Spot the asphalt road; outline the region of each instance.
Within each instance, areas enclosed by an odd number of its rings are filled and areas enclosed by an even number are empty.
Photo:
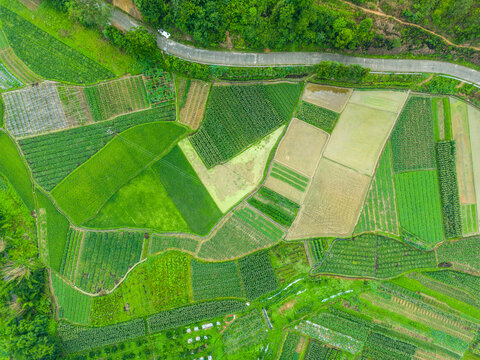
[[[376,72],[422,72],[448,75],[480,86],[480,71],[452,63],[440,61],[426,60],[388,59],[355,57],[338,54],[311,52],[282,52],[260,53],[248,53],[199,49],[167,39],[157,34],[157,45],[166,52],[182,59],[198,63],[231,66],[276,66],[299,65],[313,65],[325,60],[334,61],[344,64],[357,64],[367,67]],[[111,20],[114,25],[126,30],[139,25],[137,21],[119,10],[115,10]]]

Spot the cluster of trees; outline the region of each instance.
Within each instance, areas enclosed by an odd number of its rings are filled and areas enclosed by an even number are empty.
[[[141,62],[151,65],[155,63],[160,55],[157,45],[155,35],[146,30],[144,27],[140,27],[134,28],[125,33],[111,25],[108,25],[103,32],[104,36],[113,44],[119,47],[127,53],[133,55]]]
[[[236,47],[247,47],[261,49],[267,48],[276,50],[288,48],[309,47],[321,48],[354,49],[371,41],[373,34],[372,29],[373,21],[369,18],[365,18],[357,24],[351,12],[334,10],[328,7],[315,5],[315,0],[251,0],[247,1],[197,0],[135,0],[145,19],[155,26],[175,28],[191,36],[198,43],[204,46],[225,42],[228,31]]]
[[[60,10],[68,13],[71,18],[78,21],[88,27],[103,27],[108,23],[111,13],[111,8],[103,0],[46,0],[50,5]]]
[[[349,82],[360,83],[366,78],[371,69],[365,68],[359,65],[344,65],[337,62],[324,61],[315,66],[316,72],[319,79],[331,80],[335,80],[345,82]]]
[[[0,342],[0,358],[2,358],[2,351],[8,354],[8,358],[20,359],[47,360],[59,358],[59,344],[55,334],[55,322],[52,316],[51,301],[46,291],[46,280],[47,274],[38,257],[37,244],[35,230],[35,222],[28,210],[10,186],[0,176]]]
[[[389,13],[399,13],[408,21],[429,27],[436,27],[453,36],[456,40],[461,42],[480,38],[480,4],[474,0],[418,0],[411,4],[409,2],[408,7],[402,7],[402,5],[395,2],[392,7],[391,2],[384,0],[380,2],[381,7]]]

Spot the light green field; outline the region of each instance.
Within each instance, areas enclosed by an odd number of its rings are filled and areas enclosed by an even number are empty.
[[[58,317],[74,323],[87,325],[88,323],[90,311],[90,306],[93,298],[76,290],[62,280],[59,276],[52,272],[52,284],[57,301],[58,307]]]
[[[472,106],[468,106],[468,117],[469,123],[470,137],[472,156],[473,174],[475,181],[475,190],[476,198],[477,210],[480,209],[480,110]],[[480,211],[477,211],[478,222],[480,222]]]
[[[127,227],[132,228],[152,229],[158,231],[167,231],[188,232],[190,229],[166,191],[162,183],[154,171],[150,167],[131,180],[117,191],[106,203],[101,209],[97,216],[86,224],[87,227],[104,229],[121,228]]]
[[[397,113],[400,112],[408,96],[407,92],[391,91],[357,91],[359,90],[353,92],[348,102],[365,106],[373,108],[380,110],[388,111]]]
[[[37,206],[41,215],[41,208],[46,212],[47,230],[47,236],[46,236],[48,256],[49,266],[56,271],[60,271],[63,256],[68,232],[70,225],[69,221],[59,212],[51,201],[42,191],[37,188],[35,192],[37,200]]]
[[[157,122],[137,126],[118,135],[108,144],[85,163],[67,176],[64,180],[53,189],[52,193],[60,208],[64,210],[70,218],[72,222],[78,225],[83,224],[96,215],[99,210],[103,205],[118,189],[152,162],[161,157],[179,138],[185,134],[185,128],[173,123],[165,123]]]
[[[27,207],[32,211],[35,207],[35,203],[33,193],[33,187],[29,173],[14,143],[7,134],[0,130],[0,149],[1,154],[0,161],[0,173],[6,177],[15,189]]]

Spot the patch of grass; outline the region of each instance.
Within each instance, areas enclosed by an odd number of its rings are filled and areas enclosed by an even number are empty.
[[[0,173],[7,178],[25,204],[30,210],[34,210],[35,206],[33,191],[33,187],[28,170],[23,161],[14,143],[6,133],[0,131],[0,147],[1,151],[0,162]]]
[[[175,146],[166,156],[151,166],[153,170],[163,184],[168,194],[193,232],[200,235],[206,235],[223,215],[179,147]]]
[[[105,204],[101,209],[96,217],[87,222],[86,226],[92,228],[104,229],[123,228],[134,228],[149,229],[164,232],[188,232],[190,229],[186,222],[169,196],[158,176],[151,168],[148,168],[119,189]]]
[[[134,269],[124,282],[112,293],[108,295],[94,298],[92,305],[91,320],[92,325],[103,326],[139,317],[151,315],[160,311],[191,302],[192,298],[192,293],[190,281],[190,256],[179,252],[168,252],[161,256],[152,257]]]
[[[114,77],[114,74],[102,66],[81,53],[69,47],[65,44],[42,30],[20,16],[4,7],[0,5],[0,17],[2,21],[2,28],[6,35],[11,46],[15,53],[32,71],[45,78],[53,80],[66,81],[74,83],[92,83],[109,78]]]
[[[166,123],[157,122],[137,126],[118,135],[100,151],[94,155],[91,159],[71,173],[51,192],[59,205],[69,216],[73,223],[80,225],[94,217],[106,201],[123,185],[146,167],[150,163],[164,154],[172,144],[185,134],[185,129],[174,123]]]
[[[134,57],[123,52],[117,47],[109,43],[97,30],[85,28],[77,22],[73,20],[66,14],[60,11],[54,9],[45,1],[42,2],[36,11],[32,11],[17,1],[5,0],[0,0],[0,4],[15,12],[55,38],[88,57],[103,65],[117,76],[120,76],[127,73],[133,74],[139,72],[141,68],[135,61]]]
[[[297,118],[308,123],[317,127],[331,134],[340,115],[332,111],[312,104],[304,101],[302,101],[299,109],[296,115]]]
[[[444,98],[443,97],[444,117],[445,139],[445,140],[449,141],[453,139],[452,126],[451,114],[451,110],[450,101],[448,97]]]
[[[49,266],[56,271],[60,272],[67,237],[70,226],[69,220],[59,212],[52,202],[38,187],[35,192],[37,200],[37,205],[38,209],[44,208],[46,212],[47,228],[47,243]]]

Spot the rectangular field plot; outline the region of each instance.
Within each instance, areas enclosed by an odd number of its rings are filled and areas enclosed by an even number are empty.
[[[390,91],[358,91],[354,91],[348,102],[373,108],[380,110],[398,113],[401,111],[408,96],[408,92]]]
[[[348,103],[340,117],[328,143],[323,156],[366,175],[372,176],[374,172],[380,154],[397,118],[397,113],[373,108],[358,104]],[[403,97],[403,93],[399,93],[399,96]]]
[[[478,233],[477,210],[476,204],[461,204],[461,209],[462,227],[463,235],[469,235]]]
[[[74,282],[76,269],[81,246],[85,233],[81,231],[70,229],[68,233],[63,256],[61,264],[60,271],[61,275],[72,282]]]
[[[377,170],[366,199],[362,213],[355,229],[356,234],[369,231],[381,231],[397,235],[399,234],[394,185],[392,166],[391,151],[390,143],[388,143],[380,160]]]
[[[410,170],[433,169],[436,167],[435,156],[435,147],[434,124],[432,110],[431,98],[423,97],[411,97],[407,102],[392,133],[391,139],[392,143],[394,171],[397,173]]]
[[[240,276],[236,262],[209,263],[205,263],[192,259],[191,263],[193,294],[194,301],[218,298],[234,297],[239,298],[244,298]]]
[[[302,84],[281,83],[270,85],[251,85],[213,86],[211,90],[204,122],[197,132],[191,138],[191,143],[204,163],[208,168],[226,161],[237,155],[251,145],[277,128],[290,118],[300,93]]]
[[[64,112],[57,88],[54,83],[45,82],[39,85],[20,90],[9,92],[3,94],[3,100],[5,104],[5,127],[16,137],[22,137],[41,134],[51,131],[63,129],[76,125],[77,124],[69,124]]]
[[[206,240],[202,244],[197,256],[206,260],[225,260],[232,259],[238,256],[237,254],[243,254],[268,247],[282,240],[285,234],[285,231],[269,219],[247,206],[234,211],[233,215],[224,221],[216,231]]]
[[[468,107],[468,115],[470,135],[473,172],[475,184],[476,202],[477,206],[477,210],[480,208],[480,110],[470,105]],[[480,223],[480,212],[477,211],[478,221]]]
[[[311,179],[281,164],[277,162],[274,162],[269,177],[273,178],[287,184],[297,190],[304,193]]]
[[[20,146],[32,170],[34,177],[38,184],[48,191],[52,190],[57,184],[71,172],[86,161],[104,146],[118,134],[136,125],[157,121],[171,121],[175,119],[175,107],[171,102],[165,106],[121,116],[113,120],[75,128],[40,136],[32,137],[19,140]]]
[[[312,125],[321,129],[330,134],[332,131],[336,123],[339,116],[338,114],[334,112],[317,106],[306,102],[301,102],[299,109],[296,114],[296,117],[301,120]]]
[[[34,73],[18,58],[10,47],[0,51],[0,59],[7,68],[10,73],[14,76],[21,82],[25,84],[30,84],[38,82],[42,80],[39,76]]]
[[[143,233],[113,232],[86,232],[78,261],[78,267],[75,285],[88,292],[95,293],[113,288],[134,264],[140,261],[143,243]]]
[[[248,300],[254,300],[265,294],[266,294],[278,288],[278,283],[268,252],[262,251],[247,256],[240,259],[238,263],[243,284],[244,284],[245,292]]]
[[[287,239],[295,239],[325,236],[349,236],[353,231],[362,207],[370,182],[370,177],[362,174],[324,158],[322,158],[314,178],[308,190],[304,201],[288,235]]]
[[[391,278],[406,272],[424,268],[436,268],[437,265],[434,251],[423,251],[393,239],[377,235],[372,235],[368,234],[350,239],[338,239],[334,242],[324,258],[312,271],[313,274],[333,274],[357,277],[380,278]]]
[[[313,176],[327,140],[329,136],[325,132],[309,124],[294,118],[290,124],[276,151],[274,160],[309,177]]]
[[[180,107],[179,116],[180,117],[179,121],[194,130],[198,129],[203,118],[210,89],[210,84],[199,80],[190,80],[189,78],[190,84],[187,93],[182,95],[181,99],[179,94]]]
[[[23,85],[23,83],[19,80],[12,74],[10,73],[4,65],[0,63],[0,88],[4,90],[5,90],[19,86]],[[0,57],[1,59],[1,54]]]
[[[470,140],[468,114],[468,108],[466,102],[451,98],[450,103],[453,138],[455,141],[456,152],[455,156],[456,170],[458,181],[459,195],[461,204],[472,204],[476,202],[474,178],[473,174],[472,153],[472,149]]]
[[[140,75],[133,77],[128,77],[103,83],[93,86],[85,88],[85,94],[94,120],[98,121],[110,119],[118,115],[136,111],[149,107],[145,86],[143,81],[143,77]]]
[[[422,246],[431,247],[444,239],[444,234],[442,220],[442,214],[439,187],[439,182],[436,169],[428,171],[419,171],[395,174],[395,184],[399,217],[399,221],[402,228],[407,231],[407,237],[411,234],[414,236],[409,241],[415,242]]]
[[[69,123],[82,125],[92,123],[93,121],[92,115],[89,108],[85,94],[84,88],[77,86],[68,86],[58,85],[57,88],[59,95],[64,111]]]
[[[480,237],[473,237],[464,239],[448,242],[443,244],[437,248],[437,254],[439,263],[445,262],[446,263],[452,263],[455,269],[472,273],[478,276],[480,273],[480,258],[478,255],[480,251]]]
[[[325,108],[338,113],[342,112],[346,103],[350,97],[352,93],[352,89],[343,88],[307,83],[303,95],[302,100],[323,108]]]
[[[69,321],[70,322],[84,325],[88,324],[90,311],[90,307],[92,299],[91,297],[76,290],[66,283],[58,276],[52,272],[52,284],[55,296],[57,300],[58,308],[58,317]]]

